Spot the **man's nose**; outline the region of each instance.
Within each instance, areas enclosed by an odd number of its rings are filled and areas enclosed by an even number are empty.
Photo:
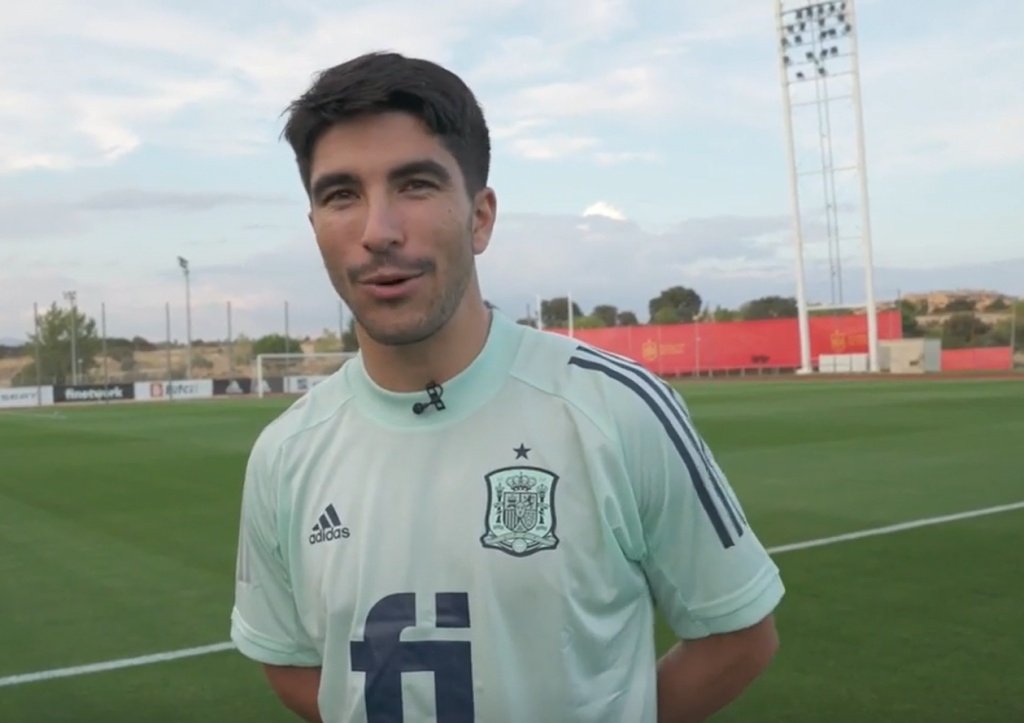
[[[399,216],[395,204],[385,194],[381,197],[369,199],[362,243],[366,249],[374,253],[383,253],[393,246],[400,245],[403,241]]]

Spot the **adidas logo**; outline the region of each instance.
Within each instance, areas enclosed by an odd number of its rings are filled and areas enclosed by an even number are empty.
[[[309,544],[314,545],[318,543],[340,539],[345,539],[350,537],[350,532],[349,528],[343,526],[333,504],[329,504],[319,518],[318,522],[313,526],[312,531],[309,537]]]

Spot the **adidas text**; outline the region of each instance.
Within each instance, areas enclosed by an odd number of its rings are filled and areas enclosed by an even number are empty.
[[[309,542],[311,545],[327,541],[331,541],[337,539],[346,539],[350,537],[350,530],[346,527],[332,527],[324,531],[322,528],[309,536]]]

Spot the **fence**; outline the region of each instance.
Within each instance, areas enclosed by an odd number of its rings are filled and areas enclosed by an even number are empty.
[[[791,371],[800,368],[799,330],[797,318],[785,318],[757,321],[713,322],[574,330],[574,337],[600,348],[638,361],[652,372],[664,376],[722,373],[762,373],[766,371]],[[866,315],[812,316],[809,322],[812,364],[817,366],[821,355],[862,354],[868,352],[867,319]],[[877,314],[879,340],[902,339],[902,324],[900,311],[884,311]],[[567,329],[549,329],[557,333],[568,334]]]
[[[254,340],[266,333],[280,336],[284,345],[273,350],[296,353],[340,351],[340,339],[345,335],[351,316],[340,301],[334,316],[330,308],[303,302],[296,307],[283,300],[280,327],[267,329],[266,319],[243,304],[221,303],[196,304],[189,322],[182,310],[167,303],[161,307],[130,308],[103,303],[88,304],[77,302],[74,308],[77,326],[46,330],[45,319],[53,307],[39,304],[28,310],[38,316],[40,326],[33,330],[32,315],[28,315],[28,326],[23,333],[5,338],[0,347],[0,387],[51,385],[124,384],[146,381],[256,377]],[[292,335],[293,314],[297,315],[302,329],[316,328],[330,330],[336,339],[314,341]],[[45,342],[41,351],[29,342],[34,331],[40,331]],[[70,316],[71,306],[54,304],[61,312]],[[35,373],[37,360],[41,361],[42,374]],[[88,332],[81,326],[95,323]]]
[[[0,410],[70,404],[135,401],[160,402],[208,399],[231,396],[244,396],[259,392],[261,396],[265,394],[301,394],[325,379],[324,375],[288,375],[262,378],[259,383],[248,377],[238,377],[223,379],[198,379],[178,381],[154,381],[127,383],[28,386],[0,389]]]
[[[946,349],[942,351],[942,371],[1000,371],[1013,369],[1013,353],[1011,347],[1001,347],[954,349]]]

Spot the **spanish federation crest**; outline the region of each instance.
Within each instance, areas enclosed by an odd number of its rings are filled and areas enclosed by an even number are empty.
[[[480,538],[483,546],[501,550],[514,556],[521,557],[543,550],[557,547],[559,540],[554,534],[556,521],[554,503],[554,492],[558,476],[546,470],[533,467],[508,467],[491,472],[485,478],[488,485],[488,504],[485,519],[485,534]]]

